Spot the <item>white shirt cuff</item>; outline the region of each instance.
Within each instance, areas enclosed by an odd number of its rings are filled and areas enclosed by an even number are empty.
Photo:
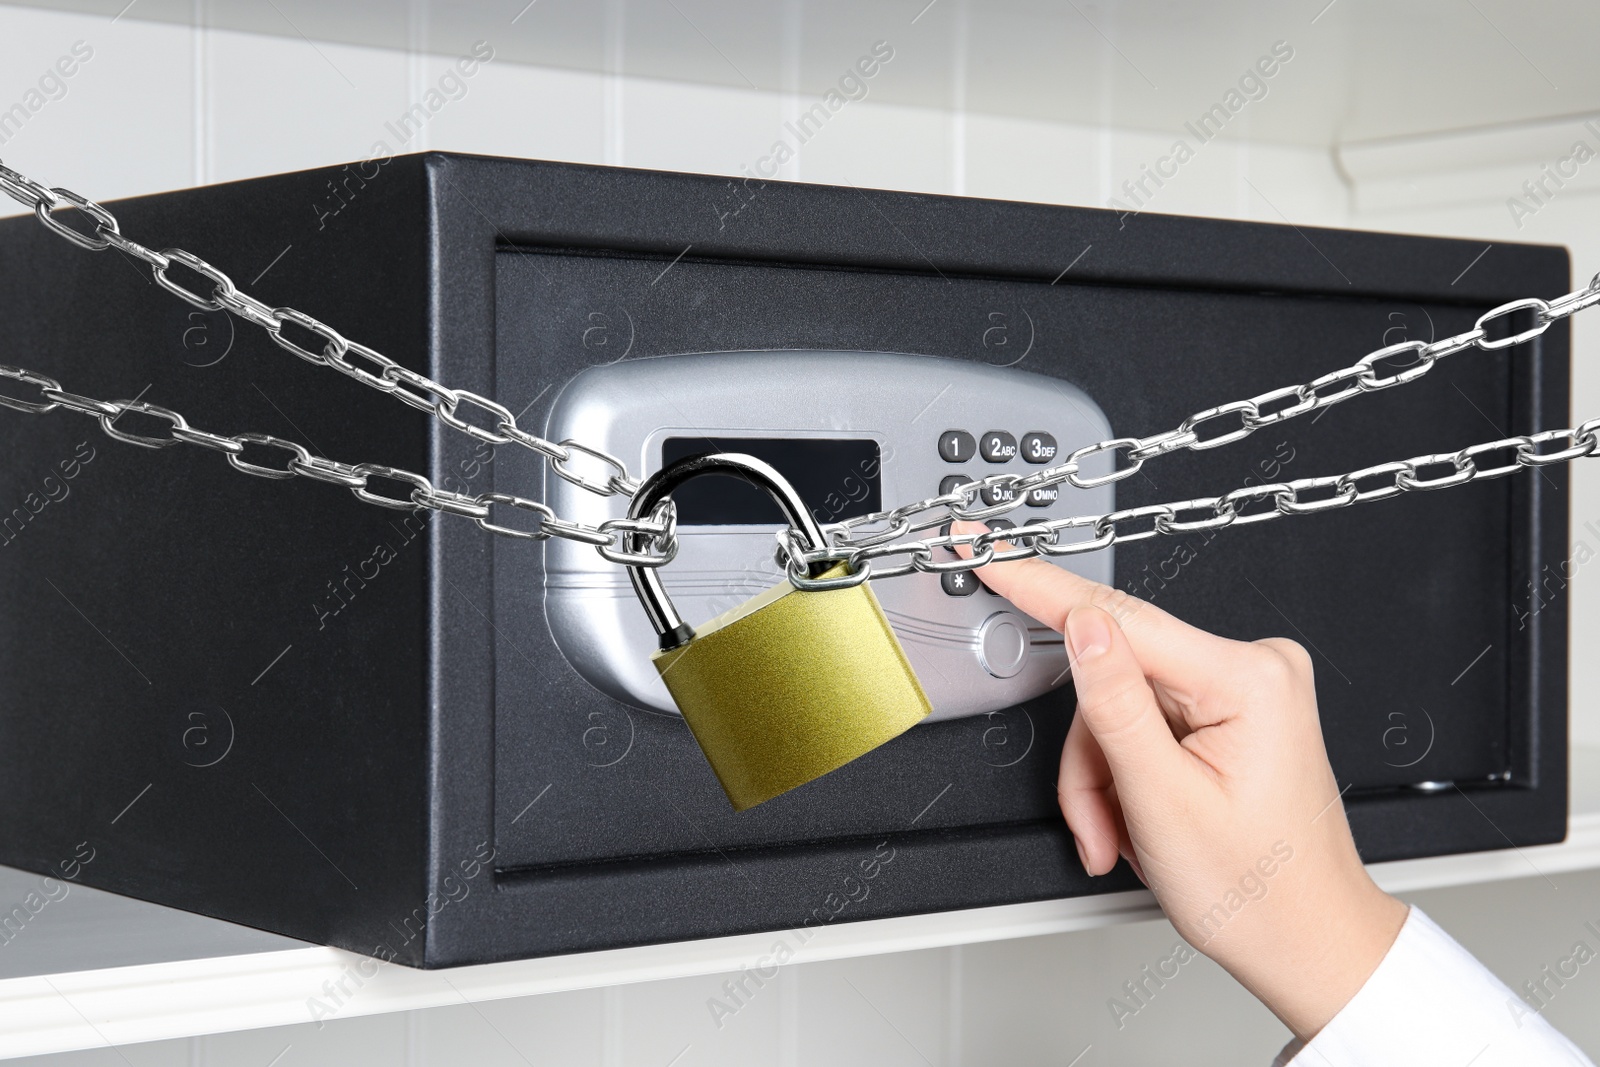
[[[1595,1067],[1589,1059],[1540,1015],[1539,999],[1525,999],[1512,991],[1417,907],[1412,905],[1394,944],[1355,996],[1308,1044],[1295,1038],[1278,1055],[1272,1067],[1378,1067],[1384,1065],[1471,1067]]]

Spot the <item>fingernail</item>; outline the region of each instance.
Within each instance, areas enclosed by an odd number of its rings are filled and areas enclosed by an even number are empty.
[[[1075,659],[1080,661],[1092,658],[1106,651],[1111,643],[1111,633],[1104,614],[1092,608],[1075,608],[1069,614],[1066,621],[1067,636]]]
[[[1093,878],[1092,872],[1088,872],[1088,863],[1085,851],[1080,841],[1075,838],[1074,841],[1080,861],[1086,872]]]

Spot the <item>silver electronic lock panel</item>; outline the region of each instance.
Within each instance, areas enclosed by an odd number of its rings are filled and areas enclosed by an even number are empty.
[[[909,354],[814,351],[697,353],[632,360],[587,369],[571,379],[552,407],[547,432],[550,440],[577,439],[617,456],[632,470],[648,473],[681,456],[715,450],[746,452],[770,462],[792,481],[823,524],[923,499],[996,472],[1030,473],[1113,434],[1105,415],[1085,393],[1064,381],[1015,369]],[[1069,664],[1060,634],[1030,619],[966,572],[918,573],[874,582],[873,587],[933,705],[931,720],[978,714],[1014,705],[1064,683]],[[677,711],[649,658],[658,642],[622,569],[583,544],[554,538],[546,543],[546,612],[557,644],[576,669],[600,690],[629,705]],[[676,491],[681,548],[662,574],[668,592],[690,625],[707,620],[784,579],[774,557],[780,516],[766,495],[732,479],[709,476]],[[1045,490],[1005,517],[1014,523],[1113,511],[1113,486]],[[625,514],[626,503],[550,477],[546,497],[557,514],[590,524]],[[1052,562],[1107,585],[1113,576],[1110,550],[1053,558]],[[1111,457],[1102,452],[1085,464],[1085,474],[1109,473]]]

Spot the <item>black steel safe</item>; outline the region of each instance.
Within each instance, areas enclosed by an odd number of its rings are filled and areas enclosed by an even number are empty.
[[[10,515],[0,549],[0,862],[43,873],[91,841],[85,884],[428,968],[1137,888],[1127,867],[1093,881],[1079,867],[1053,791],[1071,687],[1004,712],[922,725],[834,774],[736,815],[680,719],[632,711],[581,680],[554,647],[537,595],[539,546],[492,538],[464,520],[375,509],[330,486],[246,478],[203,449],[144,450],[109,440],[83,415],[0,412],[0,514]],[[630,357],[717,350],[904,352],[999,364],[994,327],[1028,333],[1027,370],[1072,382],[1098,401],[1119,435],[1167,430],[1197,409],[1313,378],[1387,343],[1455,334],[1502,301],[1568,290],[1565,249],[1438,239],[429,153],[140,198],[113,205],[129,237],[203,255],[268,304],[292,305],[439,381],[489,397],[507,380],[527,384],[498,399],[535,426],[564,381],[618,351],[595,349],[596,325],[627,331]],[[1566,824],[1568,473],[1562,467],[1245,528],[1119,545],[1115,581],[1196,624],[1233,637],[1294,636],[1314,654],[1327,744],[1363,857],[1371,861],[1560,841]],[[89,255],[22,217],[0,223],[0,285],[8,310],[0,362],[31,367],[88,396],[146,398],[218,433],[271,432],[348,462],[373,461],[539,497],[546,474],[532,456],[485,449],[422,414],[282,351],[258,330],[177,301],[117,251]],[[1453,355],[1419,382],[1352,400],[1213,451],[1174,453],[1118,486],[1120,507],[1217,493],[1245,482],[1327,474],[1569,423],[1566,323],[1512,349]],[[836,909],[847,876],[891,847],[895,858],[865,898]]]

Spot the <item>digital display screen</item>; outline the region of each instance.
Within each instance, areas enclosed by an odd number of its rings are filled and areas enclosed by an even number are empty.
[[[741,452],[767,462],[789,480],[821,525],[881,510],[881,454],[876,441],[860,439],[719,437],[670,437],[662,445],[663,466],[685,457],[710,452]],[[765,491],[731,475],[707,474],[687,481],[672,493],[680,525],[701,526],[753,524],[778,525],[785,523],[782,512]]]

